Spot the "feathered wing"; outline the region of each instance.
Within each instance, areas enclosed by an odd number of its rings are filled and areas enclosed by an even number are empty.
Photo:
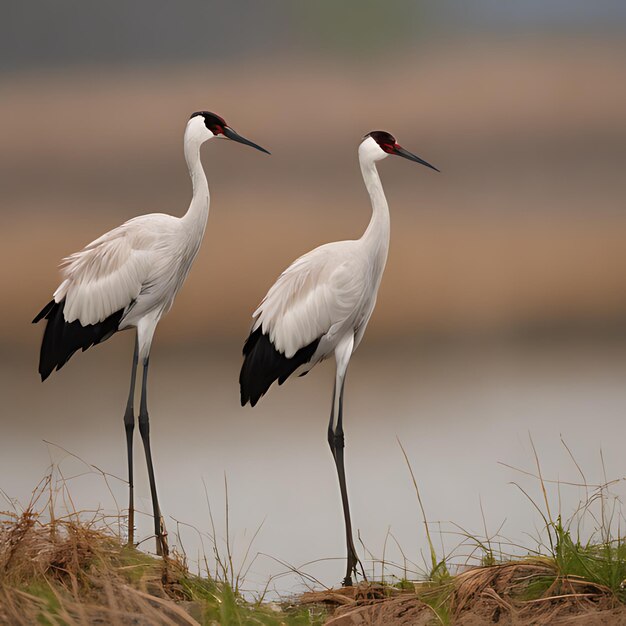
[[[133,226],[131,221],[93,241],[81,251],[63,259],[62,270],[64,279],[54,294],[53,298],[34,319],[33,324],[45,318],[46,324],[40,355],[39,371],[43,381],[55,369],[60,369],[78,349],[84,350],[107,339],[117,331],[125,311],[138,296],[149,274],[150,256],[146,240],[150,238],[150,233],[141,234],[141,230]]]
[[[350,242],[341,242],[320,247],[298,259],[284,271],[269,291],[254,314],[255,323],[243,350],[244,360],[240,376],[241,401],[244,406],[249,400],[253,407],[276,379],[281,384],[302,365],[310,362],[321,340],[330,336],[344,328],[358,310],[362,294],[362,275],[354,270],[359,264],[351,263],[353,250]]]
[[[126,308],[139,294],[148,276],[150,268],[150,250],[145,237],[124,225],[95,240],[79,252],[65,258],[62,265],[63,281],[54,294],[54,299],[57,303],[65,300],[64,320],[69,323],[77,320],[84,326],[101,322],[116,311]]]

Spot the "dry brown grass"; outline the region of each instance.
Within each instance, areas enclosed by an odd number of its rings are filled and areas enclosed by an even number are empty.
[[[59,517],[55,508],[58,492],[53,486],[52,476],[48,476],[38,487],[29,505],[22,511],[0,511],[0,625],[29,626],[37,624],[70,626],[100,624],[167,626],[191,624],[196,625],[261,624],[281,626],[293,623],[303,626],[321,624],[323,611],[290,607],[282,610],[280,606],[246,602],[225,580],[217,580],[192,574],[188,569],[185,557],[175,551],[166,559],[153,557],[123,543],[121,530],[123,517],[108,518],[100,512],[92,513],[71,511]]]
[[[387,586],[364,583],[354,588],[304,594],[301,600],[305,603],[325,604],[334,610],[327,626],[430,626],[438,624],[452,624],[460,626],[476,626],[495,623],[505,626],[537,625],[544,626],[573,624],[595,626],[626,623],[626,608],[608,588],[574,577],[558,577],[554,563],[547,559],[536,558],[527,560],[469,569],[453,577],[447,585],[417,583],[414,591],[397,589]]]
[[[30,505],[22,514],[4,513],[5,518],[0,525],[0,622],[4,624],[85,624],[106,623],[129,624],[198,624],[176,601],[186,599],[182,580],[189,575],[182,560],[175,555],[172,559],[160,560],[154,559],[132,548],[122,547],[118,538],[104,530],[100,520],[85,521],[73,515],[62,519],[46,519]]]
[[[547,558],[534,558],[526,561],[505,563],[486,567],[473,568],[456,576],[451,586],[449,600],[451,623],[467,626],[485,623],[497,623],[511,625],[534,624],[540,626],[556,624],[614,624],[626,622],[626,608],[609,588],[577,577],[560,577],[554,562]]]

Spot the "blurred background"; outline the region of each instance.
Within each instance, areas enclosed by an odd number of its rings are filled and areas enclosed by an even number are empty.
[[[192,192],[182,153],[182,135],[189,113],[202,108],[220,113],[237,131],[273,151],[270,158],[236,144],[211,143],[202,150],[213,201],[203,248],[172,311],[159,325],[151,360],[152,438],[162,505],[171,532],[179,521],[209,532],[205,484],[223,538],[224,476],[228,477],[231,531],[240,550],[265,519],[252,551],[263,551],[248,577],[252,589],[286,568],[274,559],[305,567],[327,585],[340,582],[343,528],[336,477],[325,439],[334,371],[330,363],[269,393],[254,410],[239,408],[237,376],[252,311],[281,270],[298,255],[325,241],[359,237],[371,213],[355,155],[360,138],[371,129],[388,129],[402,145],[441,168],[441,175],[396,158],[379,165],[392,214],[391,250],[377,305],[364,341],[352,361],[346,392],[347,467],[355,523],[367,548],[379,557],[389,528],[407,554],[419,564],[425,540],[409,474],[395,438],[402,440],[419,482],[429,519],[442,522],[441,549],[450,552],[458,541],[450,522],[483,533],[482,504],[488,529],[527,546],[541,519],[510,481],[528,481],[529,492],[539,494],[537,483],[498,462],[534,471],[530,432],[549,478],[581,478],[559,438],[564,438],[590,482],[624,476],[626,435],[626,205],[626,4],[618,0],[420,2],[251,0],[168,2],[112,0],[101,4],[59,0],[54,3],[4,3],[0,34],[0,282],[4,301],[0,318],[0,378],[3,394],[0,489],[23,505],[51,462],[62,464],[77,508],[125,508],[125,483],[112,479],[111,491],[70,452],[116,476],[125,477],[123,415],[133,342],[130,332],[76,357],[42,386],[36,371],[41,328],[29,324],[59,283],[58,261],[129,217],[148,212],[185,213]],[[142,510],[150,511],[149,492],[137,439],[138,496]],[[196,532],[181,526],[181,540],[193,561],[202,547]],[[582,493],[555,489],[565,516],[573,511]],[[296,589],[300,579],[292,575],[272,582],[280,592]],[[402,560],[398,550],[388,547],[387,560]],[[149,518],[140,518],[140,531],[149,535]]]

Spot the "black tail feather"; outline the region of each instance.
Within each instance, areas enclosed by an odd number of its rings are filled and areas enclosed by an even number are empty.
[[[250,334],[244,345],[243,351],[244,359],[239,380],[242,406],[249,402],[253,407],[275,381],[281,384],[297,369],[311,360],[319,344],[319,338],[299,350],[290,359],[275,349],[268,335],[264,334],[260,326]]]
[[[52,300],[41,311],[34,319],[32,323],[36,323],[43,319],[47,320],[40,352],[39,372],[43,381],[56,369],[60,369],[78,349],[86,350],[90,347],[106,340],[117,331],[124,310],[117,311],[101,322],[84,326],[77,320],[70,323],[65,321],[64,313],[65,299],[58,303]]]

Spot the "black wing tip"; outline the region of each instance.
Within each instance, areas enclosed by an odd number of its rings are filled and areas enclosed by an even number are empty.
[[[257,403],[260,398],[255,399],[250,397],[242,397],[241,400],[241,407],[245,407],[248,403],[252,409]]]
[[[32,323],[36,323],[45,318],[47,321],[41,345],[39,366],[38,370],[43,383],[53,371],[61,369],[78,349],[85,351],[90,347],[106,340],[117,331],[124,309],[117,311],[99,323],[82,326],[78,320],[69,323],[65,321],[64,314],[65,299],[58,302],[51,300],[34,319]]]
[[[241,379],[240,381],[240,402],[242,407],[245,407],[247,403],[248,403],[250,399],[248,396],[244,395],[244,391],[241,384]]]
[[[244,359],[239,379],[240,385],[241,404],[244,406],[249,402],[253,408],[276,380],[281,385],[302,365],[309,362],[316,351],[320,338],[301,348],[290,359],[277,350],[267,334],[263,334],[261,326],[251,332],[244,345],[243,351]]]
[[[240,378],[240,396],[241,406],[244,407],[249,403],[251,407],[255,406],[262,395],[258,397],[254,397],[249,394],[247,386]]]
[[[39,313],[34,318],[31,323],[35,324],[42,320],[42,319],[47,318],[57,303],[53,298],[49,303],[45,305]]]

